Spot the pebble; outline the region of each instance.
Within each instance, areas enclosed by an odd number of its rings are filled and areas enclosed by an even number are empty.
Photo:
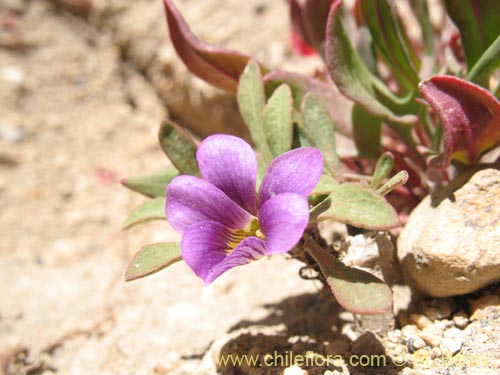
[[[427,307],[424,308],[424,313],[427,317],[433,321],[438,320],[445,319],[451,316],[452,310],[449,302],[445,299],[433,299]]]
[[[26,74],[24,70],[16,66],[8,66],[1,69],[0,73],[2,80],[17,87],[21,87],[24,85],[26,78]]]
[[[419,314],[410,314],[409,319],[410,322],[415,324],[418,328],[422,330],[426,328],[428,326],[432,324],[432,321],[426,316]]]
[[[22,141],[23,137],[22,131],[18,128],[14,127],[13,126],[9,124],[4,122],[0,122],[0,137],[9,143],[13,144],[18,143]]]
[[[443,339],[441,345],[443,351],[449,352],[453,355],[459,352],[462,347],[463,343],[463,332],[457,328],[450,328],[445,331],[443,335]]]
[[[410,352],[414,352],[425,347],[426,345],[425,341],[421,338],[419,337],[415,337],[417,338],[412,338],[408,339],[407,343],[409,348]]]
[[[282,374],[285,375],[308,375],[308,372],[300,367],[296,365],[292,365],[294,366],[289,367],[284,370]]]
[[[465,311],[461,310],[453,315],[453,321],[456,327],[463,329],[464,328],[468,325],[469,321],[468,317]]]
[[[411,325],[407,325],[402,328],[401,333],[404,340],[406,341],[411,338],[415,338],[419,337],[419,332],[416,326],[409,324]]]
[[[486,317],[487,315],[485,311],[487,308],[492,307],[500,309],[500,298],[495,295],[488,295],[475,300],[472,304],[472,310],[473,312],[470,318],[471,321],[480,320]]]
[[[428,344],[433,347],[436,347],[440,345],[442,341],[444,328],[442,324],[438,321],[423,329],[418,335]]]

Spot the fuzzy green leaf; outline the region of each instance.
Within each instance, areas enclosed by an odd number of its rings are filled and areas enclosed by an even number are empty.
[[[330,219],[346,223],[359,228],[383,230],[398,226],[398,215],[392,206],[381,196],[371,189],[352,183],[344,183],[334,190],[324,201],[320,203],[311,210],[311,220],[320,221]]]
[[[127,229],[132,227],[138,224],[154,220],[166,220],[165,211],[165,198],[156,198],[147,201],[142,204],[135,209],[126,220],[123,225],[123,229]]]
[[[399,172],[385,183],[384,185],[377,189],[377,193],[381,195],[386,195],[393,190],[398,187],[403,185],[407,182],[409,178],[409,173],[405,170]]]
[[[385,152],[378,160],[376,165],[370,185],[372,188],[376,189],[381,186],[383,182],[390,174],[394,166],[394,159],[393,155],[389,152]]]
[[[196,157],[197,145],[187,131],[171,121],[164,121],[160,127],[159,136],[160,145],[167,156],[174,165],[182,174],[199,175],[199,171]]]
[[[319,194],[317,195],[329,194],[333,191],[339,187],[339,183],[333,178],[330,176],[326,175],[322,175],[319,181],[311,194]]]
[[[268,144],[267,144],[263,121],[263,112],[266,104],[264,86],[262,80],[261,71],[257,63],[251,60],[247,65],[240,77],[237,92],[237,101],[241,115],[250,132],[250,134],[264,161],[268,164],[273,158]]]
[[[332,119],[325,103],[316,95],[312,93],[308,93],[304,98],[302,105],[301,111],[303,115],[304,125],[311,137],[315,146],[319,148],[322,152],[324,157],[327,170],[335,176],[340,178],[340,165],[338,157],[336,153],[335,138],[335,124]]]
[[[153,274],[183,259],[179,243],[168,242],[170,243],[158,243],[146,245],[138,252],[134,256],[127,267],[125,274],[125,281],[131,281]]]
[[[275,157],[290,150],[292,146],[293,123],[292,119],[293,113],[293,100],[291,91],[289,85],[283,84],[277,88],[269,99],[263,113],[263,123],[266,139],[272,154]]]
[[[307,239],[305,244],[305,248],[311,255],[319,266],[338,303],[347,310],[355,314],[370,315],[382,314],[387,312],[391,308],[392,302],[392,293],[388,285],[378,278],[366,271],[346,266],[339,260],[311,239]]]
[[[136,176],[126,178],[120,181],[124,186],[132,190],[149,197],[158,197],[165,196],[166,187],[172,179],[179,175],[179,173],[173,166],[160,171]]]

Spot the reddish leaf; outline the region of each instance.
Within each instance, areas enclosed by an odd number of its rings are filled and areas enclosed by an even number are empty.
[[[170,37],[177,53],[189,70],[198,77],[217,87],[232,93],[236,92],[238,80],[250,57],[235,51],[214,46],[200,41],[190,30],[180,13],[174,6],[171,0],[164,0],[167,21],[170,33]]]
[[[452,158],[467,164],[475,162],[482,153],[500,143],[500,102],[487,90],[463,79],[451,76],[442,75],[433,77],[419,84],[419,89],[424,97],[438,114],[443,124],[444,132],[444,154],[440,157],[435,166],[444,169],[448,167]]]
[[[332,0],[289,0],[290,8],[290,14],[294,33],[307,45],[312,47],[323,56],[327,20],[330,7]]]

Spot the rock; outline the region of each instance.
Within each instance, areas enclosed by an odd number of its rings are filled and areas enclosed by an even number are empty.
[[[416,324],[416,325],[419,329],[423,329],[432,324],[432,321],[427,317],[423,315],[419,314],[410,314],[409,320],[411,321],[409,322]]]
[[[456,327],[460,328],[462,329],[466,327],[469,322],[469,320],[467,314],[462,310],[453,315],[453,321]]]
[[[308,372],[300,367],[295,365],[292,366],[287,368],[283,371],[283,375],[308,375]]]
[[[398,241],[398,258],[402,266],[405,276],[415,289],[434,297],[445,297],[469,293],[500,280],[500,253],[497,248],[500,241],[500,228],[498,221],[500,214],[500,170],[489,168],[475,173],[469,181],[454,191],[450,186],[431,197],[426,197],[412,213]],[[454,181],[454,186],[460,182],[459,178]]]
[[[21,130],[21,129],[14,127],[11,125],[7,123],[3,122],[0,121],[0,138],[6,141],[7,142],[12,144],[21,142],[23,138],[23,134]]]
[[[484,318],[488,314],[484,310],[491,308],[500,310],[500,298],[495,295],[488,295],[478,299],[472,303],[472,310],[473,312],[470,318],[471,321],[480,320]]]
[[[459,352],[462,347],[463,343],[463,332],[457,328],[450,328],[445,331],[443,335],[443,339],[441,344],[442,352],[448,352],[454,355]]]
[[[420,338],[421,338],[428,344],[433,347],[437,347],[441,344],[443,337],[444,329],[443,325],[438,322],[428,326],[419,333]]]

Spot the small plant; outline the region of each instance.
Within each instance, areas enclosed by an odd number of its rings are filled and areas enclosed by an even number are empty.
[[[421,40],[411,39],[393,1],[358,0],[353,9],[346,9],[340,0],[290,0],[294,46],[304,53],[314,51],[324,59],[325,69],[316,78],[269,68],[246,55],[206,44],[196,38],[170,0],[164,0],[171,39],[179,56],[193,74],[220,88],[236,95],[241,115],[250,132],[257,154],[243,140],[227,135],[211,135],[198,146],[186,131],[168,120],[162,124],[159,134],[160,144],[175,168],[123,180],[125,186],[152,198],[136,209],[124,224],[127,228],[145,221],[165,218],[183,235],[181,244],[167,243],[148,245],[138,252],[127,269],[126,279],[131,280],[148,275],[183,259],[207,285],[227,270],[264,256],[286,253],[318,272],[320,281],[329,286],[340,304],[350,311],[361,314],[385,313],[391,307],[391,291],[385,283],[367,272],[344,266],[320,236],[317,223],[324,220],[340,221],[350,226],[370,230],[388,230],[399,225],[398,215],[407,214],[428,193],[478,165],[486,152],[500,144],[500,87],[497,67],[500,63],[500,25],[495,19],[496,1],[444,1],[447,13],[458,29],[447,41],[442,36],[450,27],[432,27],[426,0],[413,0],[409,2],[420,27]],[[356,147],[356,157],[338,154],[336,144],[340,136]]]

